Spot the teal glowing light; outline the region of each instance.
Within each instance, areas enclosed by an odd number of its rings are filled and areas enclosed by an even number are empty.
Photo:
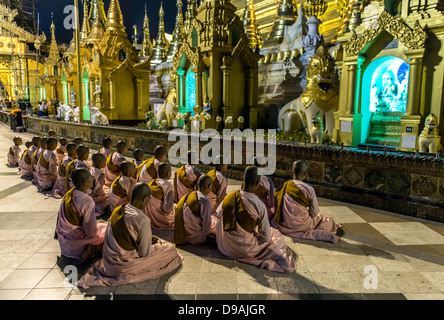
[[[186,112],[192,112],[192,115],[194,115],[194,108],[196,105],[196,84],[195,73],[191,71],[191,67],[187,72],[186,77]]]

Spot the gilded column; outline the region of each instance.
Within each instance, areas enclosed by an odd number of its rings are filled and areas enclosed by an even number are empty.
[[[110,110],[112,110],[116,109],[116,97],[115,88],[115,84],[114,80],[110,80],[109,82],[110,94]]]
[[[356,89],[357,71],[358,67],[356,62],[352,62],[351,64],[346,64],[347,66],[348,77],[347,90],[347,99],[346,114],[354,114],[355,112],[355,105]]]
[[[198,68],[197,67],[195,72],[196,90],[196,105],[194,109],[195,114],[199,114],[202,112],[203,106],[203,97],[202,92],[203,94],[202,77],[202,71]]]
[[[139,78],[136,79],[137,87],[137,107],[138,111],[142,111],[143,105],[143,79]]]
[[[223,75],[223,89],[222,87],[223,93],[223,104],[224,110],[229,109],[230,107],[230,86],[231,68],[232,60],[230,57],[226,56],[223,59],[223,65],[221,68]]]
[[[410,58],[409,81],[406,110],[406,115],[418,115],[420,112],[421,90],[422,83],[423,69],[423,57],[416,57]]]

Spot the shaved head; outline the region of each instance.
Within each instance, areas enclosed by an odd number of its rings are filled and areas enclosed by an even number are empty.
[[[122,174],[126,176],[133,177],[135,172],[135,166],[133,162],[129,161],[123,161],[120,165],[120,167],[119,167]]]
[[[169,173],[171,172],[171,168],[170,164],[166,163],[167,162],[163,162],[159,164],[158,169],[158,174],[160,178],[164,179],[168,179]]]
[[[298,160],[294,162],[292,166],[292,172],[295,178],[296,177],[302,176],[307,174],[308,168],[307,163],[303,160]]]
[[[251,187],[255,187],[258,183],[260,179],[260,175],[258,173],[258,168],[253,166],[250,166],[246,168],[244,172],[244,178],[243,176],[245,186],[246,188]]]
[[[50,137],[52,138],[48,138],[46,143],[47,145],[47,149],[50,150],[55,150],[57,147],[58,142],[57,139]]]
[[[132,191],[130,204],[140,209],[144,208],[148,202],[151,195],[151,190],[147,183],[139,182],[137,183],[136,183]]]
[[[213,181],[211,177],[207,175],[204,174],[200,176],[198,180],[198,187],[200,191],[205,190],[211,188]]]
[[[78,159],[83,160],[87,160],[89,156],[89,148],[85,146],[81,145],[79,145],[76,149],[76,154],[77,152]]]
[[[79,169],[75,169],[71,174],[71,178],[73,183],[76,188],[80,188],[84,183],[86,181],[92,177],[90,171],[85,168],[77,168]]]
[[[72,143],[69,143],[66,145],[67,153],[70,154],[74,152],[75,151],[76,151],[77,146],[76,144],[71,142]]]
[[[159,146],[156,146],[154,153],[155,157],[158,158],[163,157],[161,156],[167,155],[167,148],[161,145],[157,145]]]

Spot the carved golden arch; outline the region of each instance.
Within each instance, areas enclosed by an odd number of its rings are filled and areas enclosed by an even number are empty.
[[[418,20],[416,20],[413,30],[403,22],[390,14],[386,11],[383,11],[378,18],[378,27],[375,29],[367,29],[358,37],[354,30],[350,39],[344,46],[345,55],[349,57],[356,56],[361,52],[383,31],[390,33],[394,38],[399,40],[407,49],[412,50],[425,49],[425,43],[427,35],[423,28],[421,26]]]
[[[173,70],[177,70],[179,68],[183,58],[184,53],[185,54],[187,59],[188,59],[193,66],[198,67],[202,66],[203,62],[203,61],[200,56],[200,50],[198,47],[194,48],[191,47],[188,42],[184,42],[177,53],[176,54],[173,59]]]

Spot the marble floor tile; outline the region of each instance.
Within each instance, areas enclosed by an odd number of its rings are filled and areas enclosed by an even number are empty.
[[[36,269],[45,268],[43,269],[53,268],[56,264],[59,258],[58,254],[56,253],[45,253],[41,252],[43,253],[36,253],[34,254],[22,264],[17,268],[20,269]]]
[[[69,294],[71,290],[70,288],[47,288],[43,289],[35,289],[31,290],[25,297],[24,300],[66,300],[69,296]]]
[[[238,284],[237,276],[235,272],[213,272],[209,273],[205,272],[204,273],[200,273],[196,290],[196,294],[237,294]]]
[[[443,293],[440,289],[430,281],[422,273],[416,272],[385,272],[386,276],[386,281],[390,281],[400,292],[404,294],[409,293]]]
[[[302,256],[302,259],[310,272],[310,273],[315,272],[339,272],[344,271],[343,267],[341,265],[338,261],[338,259],[334,256]]]
[[[116,295],[127,295],[131,294],[138,295],[153,295],[155,292],[160,280],[160,278],[155,278],[157,279],[152,279],[141,282],[131,284],[127,284],[123,285],[117,287],[114,293]]]
[[[23,300],[31,290],[32,289],[0,289],[0,300]]]
[[[277,286],[278,291],[281,293],[290,293],[313,294],[320,294],[319,289],[316,284],[313,280],[309,272],[298,272],[296,273],[292,273],[288,275],[284,275],[276,274],[275,279]]]
[[[199,281],[199,272],[191,273],[182,273],[178,272],[174,274],[168,274],[161,277],[155,293],[158,294],[189,294],[196,295],[197,285]]]
[[[381,271],[414,271],[414,267],[412,266],[411,261],[416,258],[412,258],[397,254],[382,256],[369,256],[370,259],[377,268]]]
[[[330,206],[326,207],[322,207],[321,213],[325,215],[327,215],[331,217],[338,223],[365,223],[367,222],[363,219],[351,209],[345,206]]]
[[[444,244],[444,236],[441,235],[423,224],[416,222],[381,222],[377,223],[369,223],[377,230],[395,244],[398,245],[410,245],[433,244]]]
[[[16,270],[12,272],[4,279],[0,283],[0,289],[31,289],[35,287],[48,273],[51,269],[33,269],[29,270]]]
[[[444,293],[405,293],[404,296],[409,300],[444,300]]]
[[[261,269],[248,271],[246,269],[242,272],[237,272],[237,288],[239,294],[249,293],[253,292],[256,293],[267,294],[278,293],[278,287],[275,278],[274,273],[269,271],[265,274]]]
[[[312,279],[319,289],[320,293],[358,293],[364,290],[363,284],[365,277],[362,273],[351,271],[343,272],[345,271],[336,272],[332,271],[324,272],[310,272]]]

